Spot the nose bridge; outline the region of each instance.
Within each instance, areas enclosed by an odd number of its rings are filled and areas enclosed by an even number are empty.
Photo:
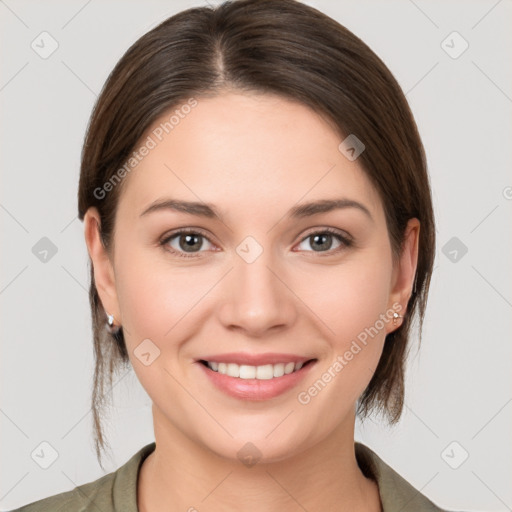
[[[266,247],[253,237],[248,235],[236,248],[233,271],[230,272],[228,302],[224,304],[222,311],[222,320],[225,325],[237,326],[253,334],[260,334],[265,331],[278,326],[282,327],[292,321],[294,317],[294,308],[291,302],[292,296],[283,282],[283,277],[279,277],[277,257],[271,247]]]

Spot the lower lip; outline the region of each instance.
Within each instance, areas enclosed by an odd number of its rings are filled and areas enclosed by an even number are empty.
[[[202,363],[197,361],[197,363],[205,374],[218,389],[233,397],[246,400],[267,400],[278,396],[288,391],[294,387],[309,373],[310,369],[314,366],[316,361],[312,361],[297,371],[270,379],[244,379],[232,377],[212,370]]]

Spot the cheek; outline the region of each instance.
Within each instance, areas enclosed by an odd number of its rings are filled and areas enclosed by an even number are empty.
[[[210,279],[203,279],[200,274],[185,267],[176,267],[167,262],[165,256],[160,254],[155,257],[155,253],[160,249],[154,249],[148,250],[133,250],[126,257],[120,258],[116,266],[116,286],[123,322],[130,334],[132,343],[147,338],[158,340],[163,340],[172,335],[172,331],[175,327],[193,308],[200,298],[211,286]]]
[[[388,304],[390,289],[389,285],[392,268],[391,257],[372,251],[355,257],[350,261],[325,269],[321,274],[317,273],[311,277],[316,286],[310,288],[309,299],[312,308],[331,330],[331,337],[343,339],[348,335],[356,335],[361,331],[373,325],[379,319],[379,315],[385,312]]]
[[[392,265],[391,253],[375,250],[357,253],[339,265],[326,268],[322,274],[317,273],[314,280],[315,286],[311,287],[307,304],[322,321],[328,359],[326,367],[321,371],[330,371],[332,375],[336,375],[332,389],[342,390],[344,396],[355,400],[367,385],[378,363],[391,317],[383,321],[381,314],[385,317],[388,306]],[[340,363],[334,369],[329,366],[336,361]],[[336,392],[330,397],[335,400]]]
[[[328,421],[331,428],[345,416],[369,383],[381,356],[387,328],[392,320],[390,315],[386,316],[388,309],[390,275],[392,270],[392,257],[386,258],[385,252],[377,252],[363,255],[346,264],[331,268],[329,272],[318,276],[307,300],[312,309],[322,321],[316,324],[322,326],[324,347],[327,357],[318,369],[318,374],[308,382],[298,397],[299,403],[312,407],[311,414],[323,415],[326,409],[331,411]]]
[[[194,338],[203,324],[198,318],[208,313],[205,309],[205,299],[211,291],[214,284],[222,278],[223,270],[197,266],[193,268],[186,265],[181,266],[167,260],[164,255],[155,255],[156,249],[149,250],[142,249],[129,252],[116,263],[116,286],[122,319],[125,341],[132,365],[141,383],[150,396],[165,395],[169,390],[165,387],[170,385],[174,393],[179,393],[179,386],[175,386],[166,371],[182,371],[184,367],[178,369],[179,365],[191,358],[186,353],[190,345],[189,340]],[[144,362],[143,355],[149,352],[150,356]]]
[[[125,329],[128,333],[126,337],[133,343],[140,339],[151,338],[160,333],[163,327],[163,319],[166,318],[171,299],[166,292],[170,289],[170,283],[166,283],[165,276],[160,275],[148,264],[143,253],[132,252],[120,260],[117,266],[116,279],[116,288],[121,312]]]
[[[173,337],[188,321],[186,314],[198,300],[198,289],[195,278],[188,274],[172,271],[163,258],[155,259],[154,252],[158,250],[135,249],[129,252],[125,251],[116,263],[116,288],[122,319],[125,342],[133,368],[140,382],[151,398],[158,397],[166,397],[171,388],[175,394],[179,392],[178,387],[173,385],[173,381],[164,370],[171,366],[168,362],[176,359],[175,353],[179,348],[179,344],[172,343]]]

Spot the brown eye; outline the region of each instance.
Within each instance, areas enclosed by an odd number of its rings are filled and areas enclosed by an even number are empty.
[[[202,252],[201,249],[206,245],[205,242],[211,244],[208,238],[200,232],[192,230],[181,230],[171,234],[163,239],[159,244],[163,246],[170,252],[183,257],[194,257]]]
[[[351,245],[351,240],[337,231],[332,229],[327,228],[321,231],[312,232],[302,239],[301,244],[308,242],[313,249],[312,251],[307,251],[305,252],[330,253],[335,253],[342,249]],[[338,245],[332,249],[336,240]]]
[[[178,243],[180,250],[184,250],[186,252],[195,252],[201,248],[203,244],[202,237],[201,235],[195,234],[185,233],[187,234],[180,234],[178,239]]]

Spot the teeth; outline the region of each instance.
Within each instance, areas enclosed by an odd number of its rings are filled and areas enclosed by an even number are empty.
[[[244,365],[240,365],[239,377],[243,379],[252,379],[256,378],[257,367],[253,366]]]
[[[280,377],[284,375],[285,373],[285,364],[281,363],[273,365],[273,376],[276,377]]]
[[[227,369],[226,374],[231,377],[239,377],[240,373],[240,369],[239,365],[231,363],[228,363],[227,365]]]
[[[285,375],[286,374],[293,373],[295,365],[292,361],[291,363],[287,363],[284,368]]]
[[[219,373],[238,378],[245,379],[252,379],[267,380],[289,374],[302,368],[303,363],[295,363],[291,362],[287,363],[270,364],[258,366],[240,365],[233,363],[223,363],[209,362],[208,360],[207,364],[210,369]]]

